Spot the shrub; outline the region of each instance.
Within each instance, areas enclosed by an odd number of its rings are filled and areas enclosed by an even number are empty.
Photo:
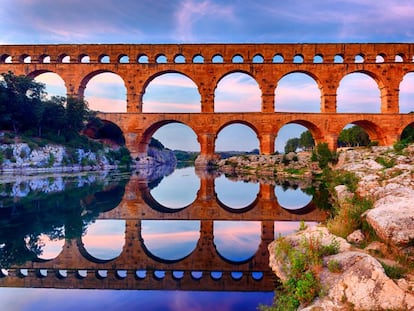
[[[329,261],[327,265],[329,271],[334,273],[338,273],[342,271],[342,268],[340,264],[337,260],[332,260],[334,259],[330,260]]]
[[[389,278],[396,279],[400,279],[404,277],[407,272],[407,269],[399,266],[389,265],[385,264],[384,262],[380,261],[381,264],[384,269],[385,273]]]

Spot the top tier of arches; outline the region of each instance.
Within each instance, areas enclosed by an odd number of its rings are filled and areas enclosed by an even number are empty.
[[[329,43],[325,44],[95,44],[29,45],[0,45],[0,63],[133,63],[225,63],[329,63],[412,63],[414,59],[414,44],[398,43],[379,43],[375,44],[369,43],[364,44],[354,43],[343,44],[339,43]]]

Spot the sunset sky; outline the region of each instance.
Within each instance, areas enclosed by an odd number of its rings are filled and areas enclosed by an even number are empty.
[[[239,0],[233,1],[205,0],[180,0],[176,1],[130,0],[119,1],[107,0],[0,0],[0,44],[81,43],[277,43],[374,42],[414,42],[414,4],[408,0],[324,1],[320,0],[300,1]],[[184,111],[197,112],[200,108],[200,98],[193,82],[181,75],[163,75],[149,84],[144,97],[144,112],[168,111]],[[282,79],[275,90],[277,111],[314,112],[319,111],[320,93],[315,81],[303,74],[291,74]],[[234,74],[223,79],[216,89],[215,111],[257,111],[260,107],[260,92],[255,81],[246,75]],[[379,89],[373,79],[361,74],[354,74],[344,78],[338,90],[338,112],[378,112],[380,104]],[[85,92],[85,97],[93,110],[125,112],[125,89],[122,79],[115,75],[101,74],[90,81]],[[237,125],[224,129],[218,136],[216,150],[236,149],[247,150],[258,148],[258,141],[255,134],[249,129]],[[188,128],[170,125],[158,131],[155,136],[171,149],[199,150],[194,133]],[[414,74],[408,74],[401,85],[400,112],[414,111]],[[278,150],[282,151],[286,140],[291,137],[298,137],[304,128],[296,126],[287,126],[278,133],[276,144]],[[44,75],[37,79],[47,84],[47,91],[51,94],[66,95],[66,90],[58,77]]]

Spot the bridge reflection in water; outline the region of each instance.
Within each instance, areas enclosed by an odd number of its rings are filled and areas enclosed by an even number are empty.
[[[88,251],[81,236],[66,237],[62,251],[55,258],[47,260],[35,259],[19,264],[14,263],[1,269],[0,287],[11,287],[118,289],[225,291],[273,291],[275,279],[268,266],[268,244],[275,238],[275,222],[280,221],[323,221],[326,216],[324,212],[316,208],[312,201],[301,209],[289,210],[281,207],[275,195],[275,185],[260,183],[258,195],[251,204],[237,209],[225,205],[216,195],[214,182],[215,176],[206,173],[200,175],[200,187],[194,201],[187,206],[172,209],[157,202],[151,193],[148,180],[136,174],[132,175],[116,205],[111,208],[101,208],[96,220],[123,220],[125,224],[124,245],[118,257],[106,260],[94,258]],[[168,226],[168,221],[199,221],[199,234],[195,248],[182,258],[162,259],[152,252],[143,237],[143,222],[156,220]],[[260,224],[260,241],[253,255],[240,261],[231,260],[222,255],[216,244],[217,235],[216,225],[221,221],[251,221]]]

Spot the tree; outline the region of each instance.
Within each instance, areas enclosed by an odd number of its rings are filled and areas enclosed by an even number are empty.
[[[91,115],[86,102],[82,99],[77,98],[73,97],[68,97],[66,104],[66,127],[69,132],[68,134],[71,135],[79,133],[83,128],[85,124],[85,121],[89,119]]]
[[[309,130],[306,131],[301,133],[299,140],[299,147],[300,147],[305,150],[310,149],[312,149],[315,145],[314,139],[313,139],[312,135]]]
[[[354,146],[367,146],[370,142],[369,136],[368,135],[362,127],[353,125],[355,126],[353,126],[347,129],[343,129],[340,134],[338,140],[338,145],[347,146],[349,147]]]
[[[299,138],[292,138],[287,141],[284,149],[285,153],[293,152],[297,151],[296,150],[299,146]]]

